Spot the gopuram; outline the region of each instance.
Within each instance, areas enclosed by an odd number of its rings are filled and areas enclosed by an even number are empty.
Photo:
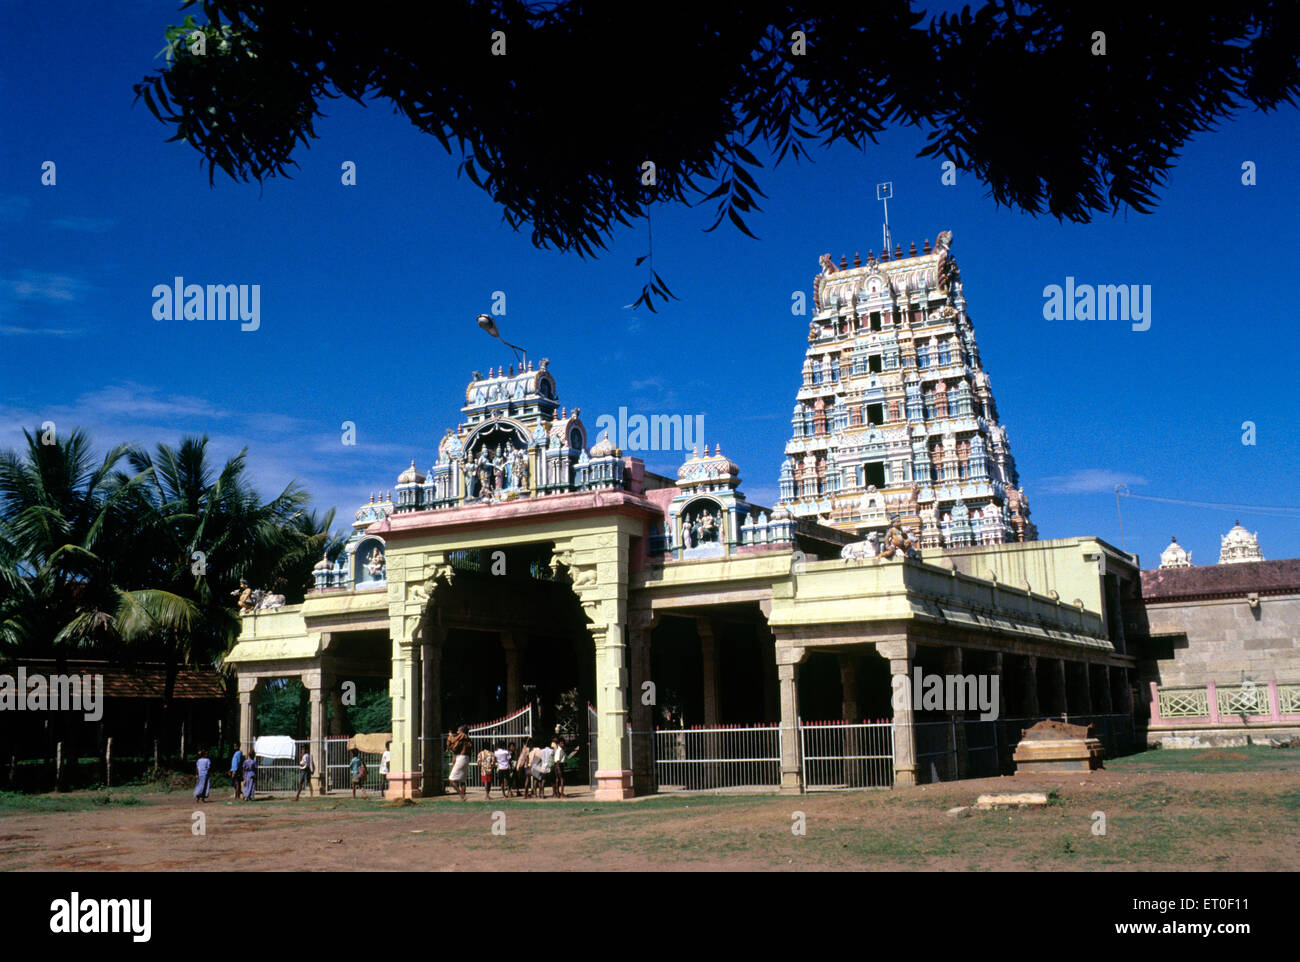
[[[315,744],[340,729],[339,690],[346,682],[385,681],[392,701],[391,797],[443,794],[445,732],[537,705],[533,734],[566,733],[587,757],[598,801],[690,787],[767,786],[774,790],[902,784],[1013,771],[1012,752],[1022,730],[1049,716],[1106,727],[1101,740],[1133,734],[1136,659],[1126,643],[1120,600],[1137,592],[1137,559],[1092,536],[1038,541],[977,347],[948,233],[932,249],[822,264],[811,328],[791,331],[791,349],[809,337],[777,505],[753,505],[742,491],[741,468],[716,440],[686,454],[675,478],[657,475],[605,437],[590,438],[579,408],[565,406],[549,361],[475,370],[465,390],[460,422],[359,509],[346,549],[316,566],[315,588],[302,604],[249,613],[228,662],[238,674],[241,741],[253,743],[258,692],[271,679],[299,678],[309,694],[310,739]],[[927,677],[995,680],[992,706],[895,696]]]

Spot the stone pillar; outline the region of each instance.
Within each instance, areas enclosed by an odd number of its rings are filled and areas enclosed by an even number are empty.
[[[319,669],[303,673],[302,681],[309,694],[310,749],[316,768],[313,780],[318,791],[324,794],[328,791],[328,781],[324,740],[327,729],[325,713],[326,702],[322,688],[323,676]]]
[[[595,639],[596,668],[598,691],[598,756],[600,768],[596,773],[597,784],[593,795],[597,801],[620,800],[632,797],[631,769],[622,767],[627,743],[626,727],[628,716],[627,699],[628,673],[624,663],[627,647],[624,641],[624,626],[616,621],[605,625],[589,627]]]
[[[512,711],[522,706],[523,697],[520,676],[520,663],[522,645],[517,641],[513,632],[503,631],[500,635],[500,642],[505,655],[506,673],[506,682],[505,687],[507,712]]]
[[[998,713],[993,720],[993,731],[995,763],[997,775],[1001,775],[1009,771],[1008,766],[1013,748],[1007,744],[1013,733],[1001,721],[1009,716],[1010,697],[1008,689],[1007,665],[1002,652],[994,652],[991,657],[991,668],[998,683],[998,694],[994,707]]]
[[[243,751],[251,753],[256,736],[256,713],[258,678],[239,674],[238,679],[239,705],[239,742]]]
[[[446,631],[427,626],[420,647],[420,732],[421,740],[416,759],[421,775],[422,795],[426,797],[442,795],[446,785],[443,768],[443,746],[441,718],[441,655]]]
[[[1097,712],[1104,714],[1112,714],[1114,710],[1109,681],[1109,668],[1104,665],[1089,665],[1089,678],[1094,690],[1093,703]]]
[[[1118,711],[1133,718],[1134,712],[1133,691],[1129,683],[1129,672],[1127,668],[1121,667],[1111,669],[1118,673],[1119,690]]]
[[[911,641],[879,642],[876,649],[889,660],[889,671],[892,692],[904,692],[908,697],[895,699],[893,725],[894,773],[894,785],[917,785],[917,731],[913,706],[914,693],[911,684],[911,658],[916,648]]]
[[[389,688],[392,705],[392,742],[388,798],[420,797],[422,786],[419,737],[421,733],[420,678],[421,669],[418,644],[395,637]]]
[[[1065,661],[1059,658],[1050,660],[1048,665],[1049,677],[1055,689],[1052,708],[1054,709],[1053,713],[1064,716],[1069,713],[1070,709]]]
[[[780,729],[781,749],[781,792],[802,792],[801,758],[799,752],[799,715],[797,681],[798,677],[798,666],[806,656],[806,650],[800,647],[778,647],[776,652],[781,713]]]
[[[852,655],[841,653],[838,657],[842,695],[841,719],[850,722],[860,722],[857,698],[857,683],[856,666]]]
[[[1024,690],[1023,709],[1026,717],[1033,718],[1037,717],[1041,712],[1038,695],[1038,659],[1034,656],[1024,656]]]
[[[594,642],[597,722],[597,750],[594,798],[598,801],[627,800],[633,796],[630,743],[628,737],[628,680],[626,631],[628,626],[628,583],[632,526],[624,519],[617,522],[620,527],[577,535],[570,542],[556,545],[556,555],[562,558],[572,580],[571,585],[581,604]]]
[[[968,778],[969,764],[964,712],[951,707],[946,713],[950,721],[949,742],[952,770],[956,779]],[[944,651],[944,672],[950,676],[963,675],[963,654],[961,648],[953,647]],[[945,679],[945,692],[948,688],[947,679]]]
[[[1076,699],[1070,699],[1075,712],[1086,716],[1093,714],[1090,678],[1090,665],[1086,662],[1075,662],[1076,677],[1081,676],[1081,683],[1077,686],[1078,704],[1075,704]]]
[[[339,736],[347,734],[346,727],[346,707],[343,703],[341,687],[335,679],[329,686],[329,701],[330,709],[328,723],[328,733],[332,736]]]
[[[998,691],[996,703],[997,717],[999,719],[1007,717],[1009,708],[1007,679],[1005,673],[1004,657],[1002,652],[993,652],[991,660],[991,670],[998,683]]]
[[[630,683],[629,687],[632,734],[631,754],[632,762],[632,783],[635,794],[639,796],[654,794],[657,790],[654,759],[654,744],[655,702],[650,699],[650,691],[657,697],[657,690],[653,687],[647,692],[646,682],[654,683],[651,677],[652,661],[652,629],[659,619],[647,609],[632,612],[628,634],[629,644]]]
[[[717,664],[717,646],[714,628],[711,622],[705,618],[696,618],[696,626],[701,648],[701,674],[703,694],[703,720],[706,727],[716,727],[719,723],[719,698]]]
[[[424,671],[421,648],[426,639],[425,633],[437,628],[437,606],[433,598],[438,591],[449,591],[454,574],[442,553],[390,547],[386,557],[389,630],[391,642],[391,670],[389,689],[392,700],[392,742],[387,798],[420,797],[424,786],[420,739],[424,724],[422,716],[422,676]]]

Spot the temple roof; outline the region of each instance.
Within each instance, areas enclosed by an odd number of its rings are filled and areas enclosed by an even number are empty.
[[[1263,561],[1263,557],[1259,547],[1257,533],[1252,534],[1237,521],[1229,532],[1221,537],[1221,551],[1219,564],[1237,563]]]
[[[1171,542],[1161,554],[1160,568],[1191,567],[1191,554],[1177,544],[1176,538],[1171,538]]]

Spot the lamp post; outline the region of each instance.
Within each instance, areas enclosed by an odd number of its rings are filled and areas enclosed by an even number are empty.
[[[1120,498],[1121,492],[1126,496],[1130,493],[1127,484],[1117,484],[1115,487],[1115,496],[1117,513],[1117,517],[1119,521],[1119,526],[1121,541],[1121,550],[1126,552],[1120,505]]]
[[[527,355],[524,349],[505,341],[502,337],[492,317],[484,313],[477,315],[477,322],[481,329],[504,344],[515,352],[517,360],[520,360],[520,371],[524,370],[527,363]],[[519,357],[522,351],[522,358]]]

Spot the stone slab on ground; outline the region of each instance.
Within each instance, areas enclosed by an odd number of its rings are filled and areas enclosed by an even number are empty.
[[[1025,791],[1023,792],[1010,792],[983,794],[979,796],[974,806],[976,810],[986,811],[998,808],[1038,806],[1047,806],[1049,799],[1048,792],[1036,791]]]

